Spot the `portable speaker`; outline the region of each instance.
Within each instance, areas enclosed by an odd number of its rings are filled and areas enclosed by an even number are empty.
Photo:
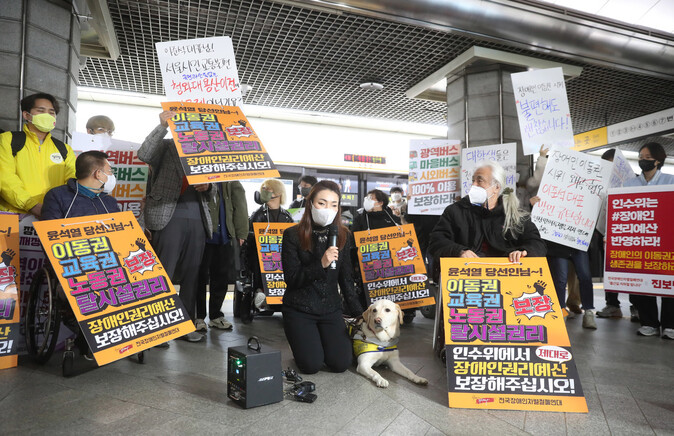
[[[283,401],[283,387],[281,357],[281,351],[272,349],[262,350],[258,338],[254,336],[248,339],[247,346],[228,347],[228,375],[227,379],[228,391],[227,396],[244,408],[250,408]]]

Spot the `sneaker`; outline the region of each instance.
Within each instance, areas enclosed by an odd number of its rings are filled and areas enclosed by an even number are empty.
[[[638,322],[640,321],[638,311],[635,306],[631,305],[630,308],[630,321],[633,322]]]
[[[654,327],[648,326],[643,326],[637,330],[637,334],[643,336],[654,336],[659,334],[659,329]]]
[[[597,316],[601,318],[622,318],[623,315],[621,310],[620,307],[611,305],[607,305],[601,310],[596,313]]]
[[[571,312],[575,314],[579,314],[583,313],[579,305],[575,304],[571,304],[567,303],[567,309]]]
[[[220,317],[213,320],[209,321],[208,325],[211,327],[217,328],[218,329],[227,330],[232,328],[232,324],[223,317]]]
[[[255,306],[258,310],[262,308],[266,301],[266,297],[264,293],[265,292],[256,292],[254,299],[254,304]]]
[[[198,332],[202,331],[205,332],[209,329],[208,328],[204,320],[205,319],[196,319],[194,324],[195,324],[196,331]]]
[[[585,312],[583,316],[582,327],[588,329],[597,329],[594,310],[585,310]]]
[[[181,339],[182,339],[189,342],[199,342],[201,341],[206,337],[196,332],[191,332],[181,337]]]
[[[571,312],[565,308],[562,308],[562,311],[563,317],[565,320],[570,319],[574,319],[576,316],[576,314],[572,312]]]
[[[667,339],[674,340],[674,329],[670,328],[665,328],[667,329],[663,329],[663,331],[662,338]]]

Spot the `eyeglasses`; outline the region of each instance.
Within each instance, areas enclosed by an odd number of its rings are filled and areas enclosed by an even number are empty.
[[[106,133],[111,136],[113,135],[114,131],[115,130],[111,130],[104,127],[98,127],[94,129],[92,129],[94,132],[94,134],[99,134]]]

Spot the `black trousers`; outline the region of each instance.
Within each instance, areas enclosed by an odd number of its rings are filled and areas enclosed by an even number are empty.
[[[324,315],[314,315],[301,312],[283,305],[283,324],[286,337],[290,345],[297,366],[301,373],[310,374],[318,372],[324,364],[333,372],[344,372],[352,364],[352,343],[347,333],[341,310]]]
[[[206,233],[201,219],[188,219],[175,214],[164,229],[153,232],[152,244],[169,278],[175,282],[179,276],[180,287],[179,296],[191,320],[195,320],[196,292],[199,267],[206,239]]]
[[[221,309],[226,296],[228,285],[234,282],[234,250],[231,244],[205,244],[202,260],[199,269],[199,274],[196,298],[196,319],[206,319],[206,285],[210,283],[210,298],[208,306],[208,316],[212,320],[225,316]]]
[[[629,298],[630,302],[638,309],[640,324],[643,326],[648,326],[656,328],[662,327],[664,329],[674,329],[674,298],[666,297],[661,297],[661,308],[660,319],[658,316],[657,299],[653,296],[648,296],[636,294],[631,294]]]

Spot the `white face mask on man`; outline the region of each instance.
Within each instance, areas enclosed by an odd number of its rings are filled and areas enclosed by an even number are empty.
[[[391,196],[393,201],[397,203],[401,201],[402,199],[402,194],[398,193],[393,193]]]
[[[373,210],[375,206],[375,200],[371,199],[370,197],[366,197],[363,201],[363,206],[366,212],[367,210],[368,212]]]
[[[481,187],[476,185],[472,185],[470,189],[468,194],[471,204],[481,206],[491,198],[494,194],[487,196],[487,190]]]
[[[96,178],[99,182],[103,183],[102,190],[103,192],[107,193],[111,193],[116,185],[116,178],[114,174],[107,174],[103,173],[107,176],[107,180],[104,182],[97,178]]]

